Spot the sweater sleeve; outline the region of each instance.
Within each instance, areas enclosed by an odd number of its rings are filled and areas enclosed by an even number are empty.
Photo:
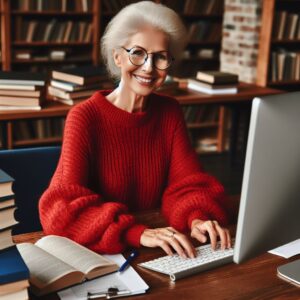
[[[202,170],[195,152],[190,143],[184,119],[180,107],[178,107],[175,114],[178,121],[173,137],[169,172],[168,177],[168,184],[164,192],[162,199],[162,212],[171,226],[183,232],[191,228],[191,224],[194,219],[211,220],[216,220],[223,225],[228,224],[228,218],[225,209],[226,198],[223,186],[213,177],[207,174]]]
[[[76,107],[69,114],[65,126],[62,151],[57,168],[48,188],[41,197],[39,204],[39,211],[41,223],[45,234],[53,234],[67,237],[99,253],[118,253],[123,251],[127,245],[138,247],[140,246],[140,237],[146,226],[136,223],[134,217],[128,213],[127,206],[117,201],[113,202],[108,202],[100,195],[93,192],[89,186],[89,179],[92,161],[91,152],[92,142],[91,117],[87,111],[83,111]]]

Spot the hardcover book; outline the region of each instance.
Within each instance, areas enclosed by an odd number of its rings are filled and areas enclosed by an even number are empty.
[[[86,248],[67,238],[53,235],[50,235],[42,238],[34,244],[30,243],[23,243],[16,245],[22,256],[30,271],[30,278],[31,288],[34,294],[38,296],[53,292],[78,283],[103,275],[114,272],[118,270],[118,265],[104,257]]]
[[[40,73],[20,72],[4,71],[0,71],[0,84],[14,85],[36,85],[41,86],[45,85],[46,77],[45,75]]]
[[[13,196],[14,194],[12,190],[12,185],[14,181],[14,179],[6,173],[6,172],[1,169],[0,170],[0,198],[9,196]]]
[[[238,75],[230,73],[218,71],[198,71],[196,77],[197,79],[208,83],[217,84],[238,83]]]
[[[89,89],[99,89],[99,82],[98,84],[82,85],[75,84],[73,83],[56,80],[51,80],[50,83],[52,87],[58,88],[65,91],[69,91],[71,92],[84,90]]]
[[[236,87],[217,89],[213,89],[200,86],[197,84],[190,82],[188,82],[188,86],[186,86],[190,89],[200,92],[212,95],[221,94],[234,94],[238,91]]]
[[[40,98],[31,97],[13,96],[4,96],[0,95],[0,105],[15,106],[39,106],[41,101],[40,102]]]
[[[13,299],[11,300],[20,299],[28,299],[28,296],[27,289],[29,286],[29,281],[28,279],[24,279],[19,281],[8,283],[0,285],[0,299]],[[19,297],[19,294],[23,296],[24,295],[26,296],[27,294],[27,298],[25,297]]]
[[[16,207],[11,207],[7,208],[0,210],[0,230],[6,228],[10,227],[18,223],[15,219],[14,217],[14,213],[16,209]]]
[[[14,245],[14,243],[12,237],[12,227],[8,228],[2,229],[0,231],[0,250],[2,250],[10,247]],[[0,286],[0,296],[1,294],[1,284]]]
[[[28,111],[32,111],[41,110],[41,106],[40,105],[34,106],[21,106],[5,105],[0,105],[0,111],[24,111],[24,110]]]
[[[5,284],[22,280],[28,279],[29,277],[29,271],[24,261],[17,248],[16,247],[12,247],[0,252],[0,284]]]
[[[202,81],[195,78],[189,78],[188,81],[188,83],[192,83],[198,86],[211,90],[217,90],[226,89],[237,88],[237,84],[212,84],[205,82]]]
[[[88,90],[77,91],[71,92],[67,92],[51,86],[49,86],[48,89],[48,93],[52,96],[53,96],[68,100],[73,100],[81,98],[87,98],[97,91],[96,89]]]
[[[85,85],[86,84],[99,82],[105,78],[106,78],[106,74],[103,68],[95,66],[82,66],[84,67],[71,68],[63,70],[56,70],[52,71],[52,78],[55,79],[69,82],[81,85]]]

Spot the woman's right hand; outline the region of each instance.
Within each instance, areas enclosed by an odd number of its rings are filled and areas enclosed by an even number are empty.
[[[142,233],[140,241],[141,245],[152,248],[157,247],[161,247],[168,255],[172,256],[174,251],[180,256],[186,258],[188,257],[193,258],[197,255],[194,247],[191,243],[189,239],[183,234],[171,227],[164,227],[166,228],[147,229]]]

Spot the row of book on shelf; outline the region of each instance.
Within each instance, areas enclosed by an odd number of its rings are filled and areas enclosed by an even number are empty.
[[[92,31],[93,30],[92,23],[84,21],[75,22],[70,20],[68,21],[59,21],[55,18],[50,21],[40,21],[34,20],[26,21],[21,18],[17,18],[15,25],[16,26],[15,33],[15,40],[18,42],[54,42],[58,43],[79,42],[83,42],[87,43],[92,41]]]
[[[78,62],[86,62],[91,61],[92,54],[89,50],[86,54],[80,53],[81,54],[74,53],[73,49],[55,49],[51,50],[47,49],[36,48],[34,49],[15,49],[13,52],[13,58],[14,58],[13,62],[33,62],[31,61],[38,62],[63,61],[67,61],[71,62],[73,61]]]
[[[40,139],[55,138],[60,139],[63,133],[63,129],[65,125],[65,117],[58,117],[56,118],[49,118],[29,120],[18,120],[13,123],[13,137],[14,141],[21,141],[35,139]]]
[[[41,238],[34,244],[29,242],[21,243],[15,245],[12,235],[12,229],[18,222],[15,220],[14,213],[16,209],[13,187],[14,179],[0,168],[0,277],[0,300],[27,300],[29,290],[37,296],[48,294],[76,284],[80,284],[87,279],[90,280],[116,271],[120,268],[116,262],[94,252],[86,248],[67,238],[51,235]]]
[[[283,40],[287,39],[289,40],[300,39],[300,14],[294,13],[290,13],[287,11],[277,11],[275,14],[274,20],[273,24],[274,24],[272,35],[273,38],[277,40]]]
[[[219,22],[215,22],[211,21],[202,20],[200,21],[191,23],[188,30],[188,41],[191,42],[198,42],[202,41],[211,42],[216,42],[220,41],[222,32],[222,26]]]
[[[46,11],[50,11],[69,12],[67,11],[76,12],[87,12],[92,11],[92,4],[93,0],[53,0],[49,1],[39,0],[16,0],[12,2],[12,9],[20,11],[40,11],[38,12]]]
[[[161,2],[176,11],[187,15],[192,15],[197,14],[206,15],[213,14],[217,15],[223,13],[224,5],[224,0],[200,0],[202,1],[196,0],[175,1],[173,0],[164,0]]]
[[[203,1],[195,0],[178,1],[168,0],[163,0],[162,3],[170,7],[176,11],[181,13],[188,14],[220,14],[223,12],[224,4],[224,0],[201,0]],[[108,13],[114,13],[118,11],[125,6],[133,2],[129,0],[102,0],[102,5],[103,12]]]
[[[194,124],[205,123],[214,123],[218,121],[219,112],[219,108],[218,106],[210,105],[209,106],[205,105],[184,105],[186,106],[182,106],[182,108],[185,120],[188,126],[190,126]]]
[[[275,82],[276,81],[299,80],[300,80],[300,52],[293,51],[289,51],[285,49],[280,49],[276,51],[272,51],[271,56],[271,73],[270,71],[271,76],[271,80]]]

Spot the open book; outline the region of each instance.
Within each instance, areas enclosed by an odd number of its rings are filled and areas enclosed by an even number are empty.
[[[106,258],[86,248],[67,238],[53,235],[49,235],[38,240],[35,244],[29,243],[23,243],[16,245],[30,272],[30,282],[33,293],[39,296],[65,288],[72,285],[80,283],[86,279],[90,279],[113,272],[118,270],[118,265]]]

